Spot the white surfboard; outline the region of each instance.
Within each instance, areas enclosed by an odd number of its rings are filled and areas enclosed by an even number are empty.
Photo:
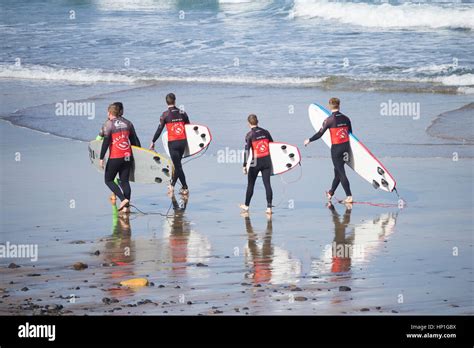
[[[208,127],[202,125],[194,124],[185,124],[185,129],[187,140],[187,146],[183,158],[187,157],[192,156],[206,149],[209,145],[212,139],[212,136]],[[165,128],[162,138],[163,146],[169,157],[168,140],[168,134]]]
[[[270,151],[270,155],[272,164],[272,175],[278,175],[286,172],[294,168],[301,161],[301,157],[299,149],[295,146],[289,144],[278,142],[269,142]],[[253,157],[253,151],[249,151],[247,163],[247,170],[249,170]],[[262,176],[261,172],[257,175]]]
[[[379,188],[386,191],[391,192],[396,188],[396,181],[389,172],[383,165],[368,149],[358,138],[351,133],[349,136],[350,140],[350,145],[352,153],[350,157],[350,161],[347,163],[354,171],[371,184],[375,189]],[[310,120],[316,132],[320,130],[325,119],[330,116],[330,112],[319,104],[310,104],[308,111]],[[322,138],[326,145],[331,147],[330,132],[326,131]]]
[[[134,161],[130,177],[130,181],[138,183],[165,183],[170,182],[173,168],[170,160],[164,156],[153,151],[139,147],[132,146]],[[101,172],[105,172],[100,166],[100,153],[102,145],[102,140],[94,140],[89,143],[89,156],[91,163]],[[105,164],[109,156],[109,150],[104,159]]]

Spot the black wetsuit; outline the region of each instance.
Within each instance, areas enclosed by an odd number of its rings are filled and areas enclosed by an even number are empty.
[[[171,185],[174,186],[179,179],[184,190],[188,188],[184,172],[181,163],[187,144],[185,128],[185,124],[190,124],[189,119],[187,114],[176,107],[172,106],[165,111],[160,118],[160,123],[154,136],[152,142],[155,143],[166,126],[168,133],[168,147],[170,156],[174,166],[174,170]]]
[[[109,150],[109,158],[106,165],[104,179],[105,183],[116,196],[122,201],[126,199],[130,200],[131,196],[131,188],[129,182],[130,173],[133,162],[133,154],[131,149],[131,145],[137,146],[141,146],[132,123],[123,117],[118,117],[106,122],[103,128],[103,134],[104,138],[101,150],[100,159],[104,159],[107,150]],[[117,174],[119,174],[120,182],[120,188],[114,181]]]
[[[349,135],[352,131],[351,122],[349,118],[338,111],[331,114],[324,122],[321,129],[313,136],[308,140],[313,141],[318,139],[329,129],[331,137],[332,146],[331,147],[331,155],[334,167],[334,178],[329,192],[332,196],[340,183],[341,183],[347,196],[352,196],[348,179],[345,171],[344,164],[349,161],[351,154]]]
[[[246,141],[244,156],[244,168],[247,164],[247,155],[249,151],[253,151],[253,159],[247,174],[248,176],[248,183],[245,202],[245,206],[249,206],[254,190],[255,183],[260,171],[262,173],[262,177],[266,193],[267,207],[272,207],[273,192],[271,186],[270,179],[272,172],[272,166],[269,149],[269,143],[274,141],[268,131],[259,127],[254,127],[246,134],[245,143]]]

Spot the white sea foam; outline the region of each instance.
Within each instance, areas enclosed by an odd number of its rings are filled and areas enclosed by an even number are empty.
[[[402,5],[397,5],[383,4],[379,5],[362,3],[334,2],[330,2],[326,0],[295,0],[293,8],[290,13],[290,18],[317,18],[331,20],[366,27],[393,28],[430,28],[434,29],[443,28],[451,28],[474,29],[474,8],[471,6],[465,6],[459,5],[455,7],[448,7],[439,5],[406,3]]]
[[[23,79],[32,80],[63,81],[81,84],[88,83],[105,82],[128,83],[133,83],[136,79],[132,77],[120,74],[108,72],[102,72],[98,70],[88,69],[81,70],[77,69],[56,68],[45,66],[36,65],[17,67],[14,65],[0,65],[0,78]]]
[[[163,76],[146,73],[135,72],[133,75],[120,72],[109,72],[92,69],[79,69],[57,68],[39,65],[30,65],[19,68],[12,65],[0,64],[0,78],[68,82],[72,84],[115,83],[135,84],[169,82],[208,83],[229,84],[309,87],[322,86],[331,76],[301,77],[278,77],[234,76]],[[471,94],[474,86],[474,74],[468,73],[467,74],[432,77],[413,77],[391,76],[387,77],[381,76],[366,76],[362,78],[343,76],[336,77],[341,82],[353,80],[360,81],[360,87],[363,88],[363,81],[378,82],[382,83],[386,81],[420,83],[430,83],[450,87],[460,87],[459,92]]]
[[[445,76],[433,78],[433,80],[447,86],[474,86],[474,74],[465,74],[461,75],[455,75]]]
[[[152,0],[96,0],[95,4],[99,10],[104,11],[133,11],[150,12],[160,10],[167,10],[172,8],[175,6],[175,2],[170,0],[162,0],[158,1]]]
[[[185,76],[181,77],[177,76],[164,76],[145,74],[128,75],[121,73],[107,72],[91,69],[82,69],[82,70],[62,68],[55,68],[37,65],[25,66],[19,68],[12,65],[0,65],[0,78],[39,80],[62,81],[81,84],[86,83],[106,82],[113,83],[142,83],[165,82],[188,82],[211,83],[247,84],[258,85],[283,85],[310,86],[323,82],[325,78],[316,77],[312,78],[291,77],[271,78],[262,78],[250,76]]]

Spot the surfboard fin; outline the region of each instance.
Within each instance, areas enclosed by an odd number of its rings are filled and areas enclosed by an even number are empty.
[[[202,133],[201,135],[201,139],[202,137],[204,139],[206,136],[206,134]]]
[[[159,156],[155,156],[153,157],[154,161],[156,161],[157,163],[161,163],[161,160]]]
[[[204,143],[200,143],[199,145],[202,149],[203,148],[205,144]]]
[[[384,175],[385,173],[385,172],[381,167],[377,167],[377,171],[380,175]]]
[[[281,148],[282,150],[286,150],[287,146],[286,145],[282,145]]]
[[[155,182],[157,183],[161,183],[162,181],[162,179],[158,177],[155,177]]]
[[[384,187],[388,187],[388,183],[385,179],[381,179],[381,182]]]
[[[286,166],[287,168],[291,168],[293,166],[289,163],[287,163]]]
[[[169,169],[165,168],[163,168],[162,171],[167,175],[169,175]]]
[[[198,126],[194,126],[193,129],[194,131],[198,131],[199,127],[198,129]]]
[[[380,186],[380,184],[375,180],[373,180],[372,185],[375,189],[378,189]]]
[[[290,153],[289,156],[290,158],[294,158],[295,155],[292,153]]]

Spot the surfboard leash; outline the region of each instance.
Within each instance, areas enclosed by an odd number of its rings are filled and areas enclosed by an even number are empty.
[[[290,181],[288,182],[284,180],[282,175],[281,174],[280,179],[283,184],[283,190],[282,199],[276,205],[272,205],[272,207],[276,208],[280,206],[284,201],[287,195],[286,186],[287,185],[295,183],[302,179],[302,167],[301,163],[298,163],[300,167],[300,173],[298,178],[292,181]]]
[[[194,160],[203,156],[207,151],[209,147],[209,144],[204,150],[204,151],[197,156],[191,156],[191,158],[186,161],[181,164],[184,165],[192,161],[193,160]]]
[[[170,212],[172,205],[172,203],[170,203],[170,205],[166,213],[164,214],[160,212],[145,212],[140,209],[134,205],[130,204],[129,206],[134,208],[138,211],[137,212],[143,215],[158,215],[169,218],[173,216],[173,215],[168,213]]]
[[[340,199],[335,196],[333,196],[336,201],[341,204],[356,204],[373,206],[385,208],[399,207],[399,204],[391,203],[378,203],[359,201],[355,201],[351,203],[346,203],[342,202],[345,200]]]

